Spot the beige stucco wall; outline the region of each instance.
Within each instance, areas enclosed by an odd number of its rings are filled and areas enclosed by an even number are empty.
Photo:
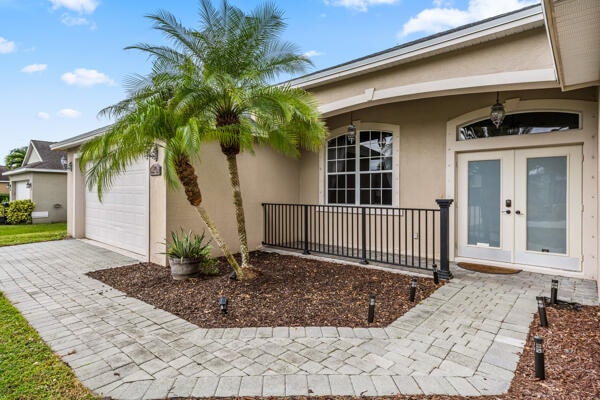
[[[34,212],[39,213],[43,213],[47,212],[48,217],[39,217],[33,218],[33,223],[63,222],[67,220],[67,178],[65,173],[48,173],[36,172],[31,174],[31,181],[32,185],[31,192],[32,200],[35,204]]]
[[[238,166],[243,197],[249,248],[256,249],[262,242],[263,220],[261,202],[295,203],[299,201],[299,161],[285,157],[267,148],[257,147],[254,154],[242,154],[238,156]],[[231,188],[226,163],[218,145],[211,143],[204,146],[200,162],[195,163],[196,170],[203,196],[203,203],[232,251],[237,254],[239,248]],[[175,191],[169,190],[166,194],[167,202],[166,233],[183,228],[202,232],[204,225],[194,208],[188,203],[182,190]],[[212,254],[221,255],[215,247]]]
[[[414,62],[376,71],[368,74],[338,82],[310,89],[319,99],[320,104],[324,105],[344,99],[362,95],[371,88],[377,91],[435,81],[441,81],[466,77],[481,76],[514,72],[544,70],[553,68],[553,63],[544,28],[539,28],[506,38],[500,39],[450,53],[432,57]],[[485,92],[487,88],[483,84],[478,88],[470,88],[469,91]],[[509,86],[510,82],[497,82]]]
[[[0,182],[0,194],[9,194],[9,190],[7,186],[8,182],[8,181],[4,182]]]

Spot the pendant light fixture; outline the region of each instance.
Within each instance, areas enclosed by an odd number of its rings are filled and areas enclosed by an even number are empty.
[[[506,115],[504,107],[499,101],[499,92],[497,92],[497,96],[496,103],[491,107],[490,118],[490,119],[497,129],[501,125]]]
[[[350,123],[347,128],[347,132],[346,133],[348,141],[350,144],[354,144],[354,143],[356,136],[356,127],[353,123],[352,118],[352,112],[350,115]]]

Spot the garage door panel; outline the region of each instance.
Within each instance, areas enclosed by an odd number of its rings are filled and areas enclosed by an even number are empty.
[[[148,222],[149,214],[149,183],[148,160],[142,159],[130,166],[126,172],[115,179],[110,189],[103,193],[102,203],[100,202],[95,191],[87,192],[86,197],[86,237],[95,240],[142,255],[147,256],[149,231]]]

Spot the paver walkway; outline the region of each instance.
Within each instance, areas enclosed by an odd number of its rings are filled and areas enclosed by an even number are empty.
[[[69,240],[0,248],[0,289],[23,314],[42,337],[73,369],[80,380],[95,392],[116,399],[163,399],[167,396],[232,396],[325,395],[458,394],[462,395],[501,394],[509,388],[536,306],[535,295],[549,295],[550,276],[522,272],[516,275],[488,275],[456,270],[457,277],[389,326],[375,329],[322,327],[288,328],[203,329],[124,294],[84,275],[88,271],[133,263],[130,258],[75,240]],[[559,298],[589,304],[597,304],[596,283],[560,277]]]

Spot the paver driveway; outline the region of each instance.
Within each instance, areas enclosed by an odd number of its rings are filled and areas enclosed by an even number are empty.
[[[220,396],[333,395],[448,394],[472,395],[503,393],[508,389],[536,307],[535,295],[548,294],[552,277],[523,272],[516,275],[485,275],[459,270],[456,278],[386,328],[289,327],[226,329],[203,329],[124,294],[86,276],[88,271],[130,264],[135,261],[115,253],[75,240],[60,241],[0,248],[0,289],[23,314],[42,337],[73,369],[78,378],[95,392],[116,399],[157,399],[169,396]],[[559,298],[597,305],[596,282],[559,278],[560,284]]]

